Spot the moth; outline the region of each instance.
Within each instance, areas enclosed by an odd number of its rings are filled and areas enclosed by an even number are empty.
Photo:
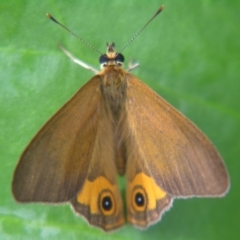
[[[84,216],[89,223],[106,231],[120,227],[127,221],[137,227],[145,228],[161,219],[163,213],[171,207],[175,198],[204,197],[221,197],[227,192],[229,185],[228,173],[219,154],[212,144],[200,130],[190,121],[131,73],[123,69],[124,56],[120,52],[116,52],[114,43],[110,43],[107,47],[107,53],[101,55],[100,60],[102,70],[94,76],[43,126],[24,151],[14,173],[12,185],[12,191],[15,198],[18,202],[70,203],[76,213]],[[122,198],[118,186],[118,175],[125,175],[126,183],[126,217],[125,217]],[[84,63],[74,58],[69,52],[62,48],[65,53],[73,60],[82,66],[88,68]],[[154,16],[146,25],[163,10],[163,5]],[[65,28],[50,15],[47,16]]]

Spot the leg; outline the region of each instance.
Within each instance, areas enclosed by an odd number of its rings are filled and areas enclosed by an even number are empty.
[[[137,63],[133,64],[132,61],[133,60],[131,60],[128,65],[128,67],[127,71],[129,72],[138,67],[139,65],[139,63]]]
[[[91,71],[95,74],[97,74],[99,71],[83,62],[80,60],[76,58],[69,52],[63,47],[60,44],[59,47],[71,60],[79,65],[84,68]]]

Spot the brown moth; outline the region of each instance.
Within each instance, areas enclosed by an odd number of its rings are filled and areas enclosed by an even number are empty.
[[[12,188],[15,199],[20,202],[70,203],[75,211],[86,218],[89,223],[106,231],[120,227],[125,223],[125,219],[122,200],[117,181],[118,174],[126,176],[126,199],[127,221],[139,228],[145,228],[161,219],[162,214],[171,207],[174,198],[205,197],[223,197],[229,188],[229,178],[224,164],[219,154],[212,144],[200,130],[189,120],[128,71],[123,70],[124,58],[122,54],[115,51],[115,47],[112,43],[107,46],[107,53],[100,57],[102,69],[88,82],[46,123],[33,139],[23,153],[14,173]],[[82,66],[97,72],[79,60],[75,59],[71,54],[61,47],[64,52],[73,60]],[[155,15],[144,27],[163,10],[162,6]],[[48,15],[52,20],[61,25],[52,16]]]

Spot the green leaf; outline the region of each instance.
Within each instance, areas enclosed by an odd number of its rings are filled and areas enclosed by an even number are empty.
[[[238,205],[240,201],[239,187],[240,151],[240,71],[239,16],[240,2],[236,0],[206,1],[169,0],[164,2],[154,1],[111,1],[107,0],[97,1],[78,0],[66,1],[38,1],[28,0],[24,1],[10,0],[0,2],[0,35],[1,39],[0,56],[0,145],[1,158],[0,179],[1,186],[0,203],[0,238],[6,239],[160,239],[237,239],[239,235],[240,209]],[[73,63],[57,48],[59,42],[76,56],[94,67],[98,66],[99,55],[45,17],[45,13],[49,12],[73,31],[101,51],[105,53],[105,44],[114,40],[119,49],[134,35],[159,8],[161,4],[165,4],[165,9],[124,52],[126,63],[132,59],[140,63],[140,67],[132,73],[146,83],[197,124],[216,145],[224,159],[230,174],[232,186],[227,196],[221,199],[199,199],[175,200],[173,209],[165,214],[160,222],[144,231],[139,230],[128,224],[119,230],[107,234],[96,228],[90,226],[80,217],[75,216],[68,205],[56,206],[37,204],[22,205],[15,202],[11,193],[11,184],[13,172],[21,153],[37,131],[93,74]]]

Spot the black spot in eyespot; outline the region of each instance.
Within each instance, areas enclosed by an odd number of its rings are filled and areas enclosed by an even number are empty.
[[[145,202],[145,201],[144,197],[142,193],[138,192],[137,194],[136,192],[135,198],[135,202],[138,207],[140,207],[144,206]]]
[[[110,211],[112,208],[112,201],[111,197],[107,196],[105,196],[102,200],[102,208],[106,211]]]

